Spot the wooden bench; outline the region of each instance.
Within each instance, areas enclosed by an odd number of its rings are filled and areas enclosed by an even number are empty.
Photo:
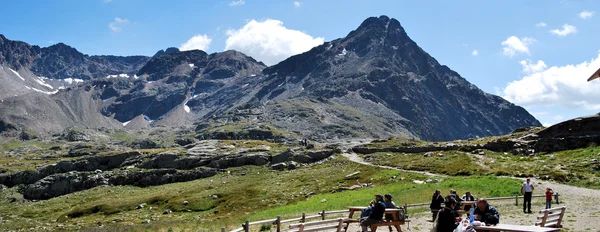
[[[411,221],[407,219],[408,220],[395,220],[397,221],[391,220],[385,220],[379,223],[374,224],[370,226],[371,231],[374,232],[377,230],[377,227],[384,226],[388,226],[390,231],[392,231],[391,227],[393,226],[399,232],[403,231],[402,230],[400,226],[400,225],[404,225],[406,223]]]
[[[306,232],[319,231],[336,229],[337,232],[341,232],[342,231],[344,219],[340,218],[336,219],[334,219],[318,221],[295,224],[288,225],[290,229],[296,229],[289,232]]]
[[[562,227],[561,223],[565,213],[566,207],[561,207],[542,210],[539,213],[543,214],[542,215],[537,217],[537,219],[542,221],[540,221],[535,223],[536,226],[544,227],[561,228],[563,228]]]

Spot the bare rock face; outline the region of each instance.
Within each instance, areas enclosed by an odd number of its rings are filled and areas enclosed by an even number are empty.
[[[297,163],[312,163],[320,161],[330,157],[338,151],[331,149],[312,151],[303,152],[297,149],[290,149],[272,157],[271,163],[278,164],[278,163],[293,162],[293,166],[297,166]]]

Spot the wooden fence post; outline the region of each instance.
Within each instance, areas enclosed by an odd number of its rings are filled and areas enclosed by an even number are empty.
[[[281,232],[281,217],[279,216],[277,216],[276,224],[277,228],[277,232]]]
[[[243,226],[245,232],[249,232],[250,231],[249,228],[249,221],[245,221],[244,225]]]
[[[302,213],[301,223],[304,223],[306,221],[305,216],[306,216],[305,213]]]
[[[321,217],[322,215],[322,220],[325,220],[325,210],[323,210],[321,214],[322,214]]]
[[[517,207],[518,205],[518,196],[519,198],[518,194],[516,197],[515,195],[515,202],[517,203],[515,203]]]

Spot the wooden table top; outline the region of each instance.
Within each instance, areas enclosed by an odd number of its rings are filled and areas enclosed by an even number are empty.
[[[545,232],[560,231],[560,228],[549,228],[545,227],[529,226],[516,225],[504,224],[497,224],[499,225],[491,226],[481,226],[475,227],[473,228],[477,231],[502,231],[523,232]]]
[[[354,207],[345,207],[347,208],[351,211],[360,211],[367,208],[368,207],[361,206],[358,206]],[[386,209],[386,212],[392,212],[401,211],[401,209]]]

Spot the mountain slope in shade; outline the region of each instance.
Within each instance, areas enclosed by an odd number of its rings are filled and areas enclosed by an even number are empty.
[[[503,134],[523,126],[542,125],[525,110],[499,97],[484,92],[447,67],[440,64],[413,41],[408,36],[397,20],[382,16],[366,19],[357,29],[349,33],[347,37],[328,42],[305,53],[294,56],[276,65],[265,69],[266,81],[261,90],[256,93],[255,99],[261,102],[288,99],[320,98],[350,107],[359,112],[383,118],[390,122],[396,122],[422,139],[435,140],[449,140]]]

